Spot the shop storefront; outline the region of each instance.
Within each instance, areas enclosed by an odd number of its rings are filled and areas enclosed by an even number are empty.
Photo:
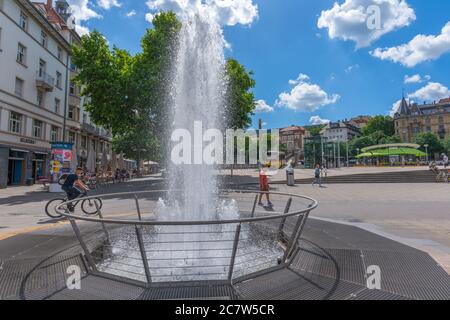
[[[45,150],[40,150],[38,151],[26,148],[7,146],[0,146],[0,188],[4,188],[10,186],[31,185],[36,183],[40,178],[48,176],[49,170],[49,153]]]

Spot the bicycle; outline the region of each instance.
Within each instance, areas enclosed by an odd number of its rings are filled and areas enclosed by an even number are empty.
[[[81,210],[87,215],[97,215],[99,210],[101,209],[103,204],[101,198],[86,199],[82,199],[88,197],[88,194],[85,192],[71,202],[74,211],[76,207],[81,201]],[[55,210],[60,205],[69,201],[67,197],[62,198],[58,198],[50,200],[46,205],[45,210],[46,214],[51,218],[55,219],[63,217]],[[67,205],[60,208],[65,211],[67,210]]]

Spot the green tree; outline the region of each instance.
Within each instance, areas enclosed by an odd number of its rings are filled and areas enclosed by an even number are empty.
[[[320,134],[322,130],[326,125],[315,125],[311,126],[307,126],[303,127],[312,135],[310,136],[316,136],[320,135]]]
[[[84,109],[90,113],[91,119],[97,124],[112,129],[115,134],[119,134],[125,132],[136,123],[135,112],[137,111],[135,107],[135,97],[132,93],[132,85],[133,81],[132,66],[134,62],[134,58],[127,52],[114,47],[111,51],[105,38],[98,31],[94,31],[88,35],[83,36],[81,40],[81,45],[73,47],[73,61],[80,71],[75,80],[78,84],[82,86],[82,95],[88,97],[85,102]]]
[[[443,141],[444,151],[445,152],[448,154],[450,153],[450,137],[448,137]]]
[[[420,150],[426,151],[425,145],[428,145],[428,153],[433,156],[434,156],[434,154],[440,153],[444,151],[444,147],[442,142],[441,141],[438,136],[430,132],[426,132],[424,133],[420,133],[418,134],[414,137],[413,142],[421,146]]]
[[[366,126],[362,129],[362,132],[364,136],[368,136],[380,131],[381,132],[386,136],[393,136],[395,133],[395,125],[394,120],[392,117],[379,115],[374,117],[370,119]]]
[[[233,129],[247,129],[251,124],[251,115],[253,115],[256,104],[254,95],[251,90],[255,87],[256,81],[252,78],[254,74],[250,71],[247,71],[236,59],[228,59],[226,65],[226,73],[228,81],[228,86],[226,104],[224,111],[223,118],[226,119],[226,129],[232,128]]]
[[[141,41],[142,52],[134,56],[116,47],[110,48],[105,38],[97,31],[82,37],[81,46],[73,46],[73,61],[81,71],[75,80],[83,89],[82,94],[87,97],[85,107],[96,124],[112,129],[114,136],[113,146],[117,152],[123,152],[134,159],[140,156],[132,151],[142,149],[149,150],[146,156],[153,155],[154,159],[159,155],[168,155],[164,148],[170,135],[166,126],[171,123],[171,115],[169,107],[171,105],[170,82],[172,67],[176,52],[177,38],[181,25],[173,12],[162,12],[153,19],[153,28],[147,30]],[[229,59],[226,65],[228,84],[226,111],[228,116],[227,128],[247,128],[251,122],[250,116],[255,108],[254,94],[250,90],[256,85],[251,72],[247,71],[237,60]]]

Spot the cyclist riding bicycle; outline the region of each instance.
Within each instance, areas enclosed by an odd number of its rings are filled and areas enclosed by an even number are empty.
[[[83,172],[82,168],[77,168],[74,174],[69,174],[66,178],[64,184],[62,185],[62,189],[67,195],[68,200],[71,201],[75,199],[81,195],[82,193],[87,192],[90,190],[81,180],[80,177]],[[74,207],[71,203],[68,207],[69,211],[72,212],[74,211]]]

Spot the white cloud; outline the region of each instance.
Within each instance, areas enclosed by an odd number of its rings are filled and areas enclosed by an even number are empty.
[[[193,13],[206,11],[215,18],[220,24],[232,26],[237,24],[248,25],[252,23],[258,16],[258,6],[252,2],[254,0],[148,0],[147,3],[148,8],[154,13],[161,11],[168,11],[170,10],[181,16],[187,13]]]
[[[89,7],[89,0],[70,0],[68,1],[71,7],[72,11],[77,23],[81,21],[85,21],[96,18],[102,18],[102,16]]]
[[[396,47],[386,48],[378,48],[371,52],[371,55],[382,60],[388,60],[396,63],[400,63],[408,67],[413,67],[423,62],[437,59],[444,54],[450,52],[450,20],[442,29],[441,34],[435,36],[433,35],[418,35],[408,43]]]
[[[419,89],[415,92],[407,95],[407,99],[420,104],[424,102],[431,103],[435,101],[439,101],[441,99],[450,97],[450,89],[440,83],[430,82],[425,86]],[[390,113],[393,116],[398,110],[400,106],[401,99],[393,104],[393,107]]]
[[[150,23],[152,23],[153,19],[154,19],[155,15],[151,13],[147,13],[145,16],[145,20]]]
[[[350,66],[344,70],[346,74],[349,74],[353,71],[359,68],[360,67],[359,64],[355,64],[355,65]]]
[[[316,110],[323,106],[336,103],[340,98],[340,96],[336,94],[330,95],[325,92],[318,84],[312,84],[309,82],[310,78],[307,75],[301,74],[296,81],[296,85],[292,88],[291,92],[284,92],[279,95],[276,105],[280,107],[285,107],[297,111],[302,111],[311,112]],[[294,84],[291,79],[290,84]]]
[[[131,10],[130,12],[126,13],[126,17],[132,17],[136,15],[136,10]]]
[[[331,122],[330,120],[324,119],[323,119],[319,116],[312,116],[309,121],[312,125],[318,125],[327,124]]]
[[[450,90],[445,86],[439,83],[431,82],[424,87],[411,94],[408,95],[409,98],[414,100],[419,103],[424,101],[431,102],[450,97]]]
[[[265,100],[258,100],[256,104],[255,112],[260,113],[264,113],[273,112],[274,110],[274,108],[267,104]]]
[[[81,36],[89,34],[90,32],[88,28],[84,26],[78,25],[76,25],[75,28],[76,32]]]
[[[296,85],[302,82],[306,82],[310,80],[309,76],[305,74],[301,73],[300,73],[298,77],[296,78],[298,79],[293,80],[289,80],[289,84],[292,85]]]
[[[421,83],[425,81],[429,81],[431,78],[431,76],[427,75],[425,75],[422,79],[421,75],[417,74],[410,76],[409,75],[405,75],[404,79],[404,83],[406,84],[410,84]]]
[[[402,100],[399,100],[394,103],[393,103],[391,111],[389,113],[391,117],[394,117],[395,113],[397,113],[400,108],[400,105]]]
[[[317,24],[318,28],[327,28],[330,39],[337,39],[350,40],[355,42],[357,48],[366,47],[386,34],[403,27],[407,26],[416,19],[415,11],[407,4],[406,0],[345,0],[342,4],[335,2],[334,6],[328,10],[322,11]],[[380,28],[369,28],[374,13],[368,9],[372,6],[377,6],[380,10]]]
[[[108,10],[113,7],[121,7],[122,4],[117,1],[119,0],[98,0],[97,2],[99,6],[107,10]]]

